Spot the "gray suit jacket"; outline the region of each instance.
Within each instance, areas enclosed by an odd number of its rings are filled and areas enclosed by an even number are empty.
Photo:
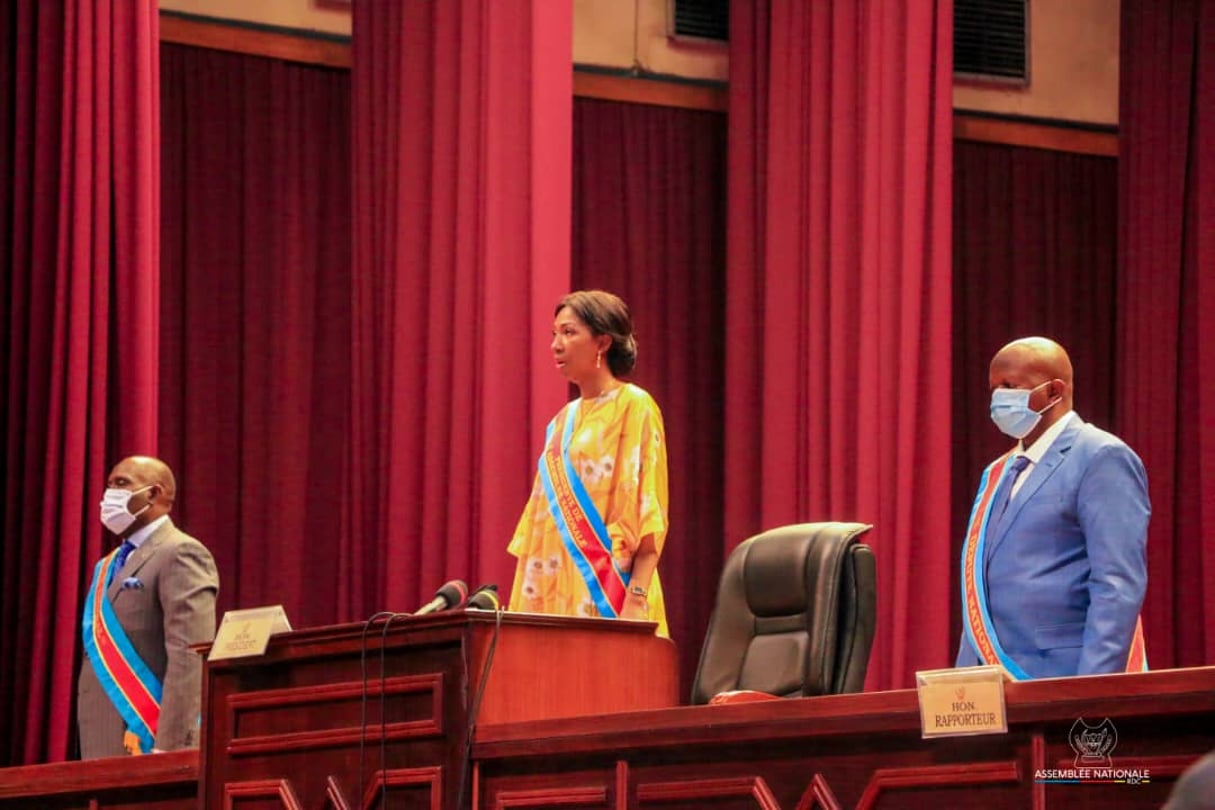
[[[202,658],[187,648],[192,644],[213,640],[216,628],[215,605],[219,584],[215,562],[207,549],[168,520],[128,557],[122,569],[117,571],[107,592],[118,619],[137,653],[164,685],[155,746],[164,751],[198,746]],[[77,709],[82,759],[126,755],[123,741],[126,725],[105,694],[86,655],[78,680]],[[123,588],[125,579],[136,577],[143,587]]]

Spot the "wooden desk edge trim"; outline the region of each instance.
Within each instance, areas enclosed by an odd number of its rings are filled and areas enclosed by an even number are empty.
[[[362,641],[364,622],[352,622],[297,630],[271,636],[265,655],[207,661],[211,643],[194,644],[190,648],[202,655],[206,666],[216,670],[258,665],[268,660],[298,660],[330,655],[332,651],[327,645]],[[460,643],[464,627],[477,626],[481,632],[492,632],[496,621],[494,612],[475,610],[452,610],[414,617],[403,615],[390,626],[387,637],[395,643],[398,636],[410,633],[434,634],[434,641]],[[504,612],[502,626],[505,632],[517,626],[582,629],[592,629],[624,635],[654,637],[657,623],[593,618],[582,618],[525,613]],[[367,652],[379,654],[383,638],[383,622],[377,622],[366,634]],[[669,639],[661,639],[667,644],[674,645]]]
[[[94,794],[116,790],[129,790],[134,783],[141,787],[193,783],[196,787],[200,776],[198,749],[192,749],[138,757],[117,757],[86,761],[73,761],[36,765],[27,765],[0,769],[0,801],[30,796],[64,796],[74,794]]]

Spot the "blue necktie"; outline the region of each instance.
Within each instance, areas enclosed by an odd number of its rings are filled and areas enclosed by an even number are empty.
[[[107,578],[106,587],[109,587],[116,575],[123,567],[127,559],[131,553],[136,547],[128,541],[124,541],[117,552],[116,558],[114,564],[109,570],[109,574]]]
[[[1019,476],[1030,463],[1030,459],[1023,455],[1018,455],[1011,461],[1011,472],[1005,475],[1003,480],[1000,484],[994,499],[992,518],[998,522],[1002,517],[1009,503],[1013,487]]]
[[[122,569],[129,555],[134,551],[135,547],[130,541],[124,541],[118,552],[113,571],[118,571]]]

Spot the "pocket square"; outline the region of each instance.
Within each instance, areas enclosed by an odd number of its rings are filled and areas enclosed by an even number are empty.
[[[123,580],[120,588],[124,590],[133,589],[143,589],[145,584],[138,578],[133,576]]]

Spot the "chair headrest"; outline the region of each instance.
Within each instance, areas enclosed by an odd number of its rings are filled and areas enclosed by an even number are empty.
[[[810,538],[803,537],[780,543],[761,543],[747,550],[744,560],[743,574],[746,604],[757,617],[769,617],[805,613],[809,606],[809,592],[806,575],[806,562]]]
[[[757,617],[772,617],[806,613],[811,607],[819,576],[833,575],[838,569],[839,560],[851,544],[870,527],[863,524],[815,523],[780,527],[750,538],[741,545],[738,552],[743,554],[743,578],[747,605]]]

